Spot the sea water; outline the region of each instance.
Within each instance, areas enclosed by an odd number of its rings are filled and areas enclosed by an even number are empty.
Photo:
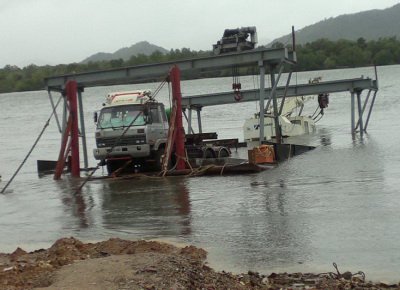
[[[273,271],[302,271],[325,272],[334,270],[332,263],[336,262],[340,270],[356,272],[360,270],[366,273],[367,279],[397,281],[400,270],[400,186],[399,119],[400,66],[378,67],[379,90],[366,135],[351,137],[350,92],[332,94],[324,116],[317,124],[317,134],[302,137],[302,141],[318,147],[314,150],[284,162],[274,169],[255,174],[188,178],[180,177],[162,179],[148,178],[127,181],[105,180],[89,181],[78,195],[73,193],[81,181],[64,176],[57,182],[50,176],[38,176],[35,160],[57,160],[61,142],[60,134],[54,117],[32,154],[4,195],[0,195],[0,252],[12,252],[17,246],[30,250],[50,246],[57,238],[73,236],[84,241],[104,240],[113,237],[132,239],[159,239],[192,244],[207,249],[211,265],[220,270],[239,272],[251,270],[267,274]],[[8,181],[26,155],[52,112],[47,91],[0,94],[0,189]],[[242,126],[245,120],[259,110],[257,103],[238,103],[231,105],[205,107],[202,111],[203,131],[217,132],[220,138],[243,138]],[[107,92],[134,89],[156,89],[159,83],[126,86],[87,88],[83,94],[90,167],[97,165],[90,151],[95,147],[93,112],[99,109]],[[305,83],[311,78],[320,76],[325,80],[374,76],[373,68],[335,70],[294,73],[290,84]],[[183,96],[231,90],[231,78],[216,78],[181,82]],[[259,89],[258,76],[247,76],[240,79],[243,89]],[[164,87],[157,97],[168,107],[170,103],[168,87]],[[317,100],[308,102],[309,114],[313,113],[317,105]],[[95,175],[107,174],[100,169]],[[56,102],[59,94],[52,94]]]

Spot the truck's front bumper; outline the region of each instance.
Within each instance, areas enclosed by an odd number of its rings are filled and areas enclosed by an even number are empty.
[[[134,145],[118,146],[114,147],[111,152],[111,147],[99,148],[93,149],[93,154],[96,160],[103,160],[112,157],[126,156],[130,156],[133,158],[139,158],[146,157],[150,155],[150,145],[148,144],[143,144],[139,145]]]

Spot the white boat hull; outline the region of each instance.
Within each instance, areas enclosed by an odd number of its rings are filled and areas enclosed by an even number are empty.
[[[316,131],[316,128],[314,120],[308,117],[304,116],[299,116],[289,117],[279,116],[279,121],[281,128],[281,132],[283,137],[289,137],[296,136],[313,133]],[[244,134],[244,141],[259,141],[260,135],[259,125],[260,121],[258,116],[245,120],[243,128]],[[264,140],[270,140],[275,137],[275,124],[273,117],[266,116],[264,119]]]

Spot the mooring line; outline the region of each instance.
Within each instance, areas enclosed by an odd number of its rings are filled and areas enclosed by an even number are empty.
[[[0,193],[4,195],[5,191],[11,183],[25,163],[36,146],[43,134],[45,130],[48,126],[52,117],[55,113],[55,111],[59,103],[60,103],[61,97],[60,97],[55,106],[50,116],[46,122],[40,133],[28,153],[25,157],[22,162],[17,169],[11,178],[7,183]]]
[[[90,179],[93,175],[100,167],[100,165],[97,165],[93,170],[82,183],[79,187],[75,190],[74,195],[76,195],[80,192],[83,187]]]

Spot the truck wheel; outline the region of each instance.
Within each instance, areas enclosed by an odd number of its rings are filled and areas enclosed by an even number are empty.
[[[126,163],[130,161],[128,160],[108,160],[107,159],[106,164],[108,175],[110,175],[114,172],[122,167],[124,168],[118,173],[132,173],[134,170],[134,165],[132,162],[129,164]],[[136,163],[137,165],[139,164],[137,163]]]
[[[162,169],[163,156],[165,151],[165,149],[164,147],[160,147],[155,153],[155,170],[157,171],[161,171]],[[168,162],[167,169],[170,169],[172,167],[171,164],[171,158]]]
[[[106,163],[106,164],[108,175],[112,175],[111,174],[122,166],[123,165],[119,163],[121,162],[107,160]]]

